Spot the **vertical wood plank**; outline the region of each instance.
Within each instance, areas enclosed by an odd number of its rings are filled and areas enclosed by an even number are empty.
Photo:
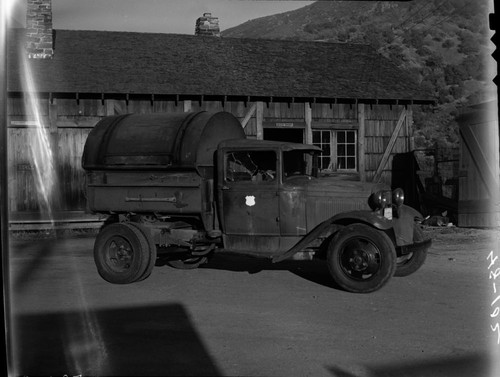
[[[308,144],[312,144],[313,139],[312,134],[312,110],[311,105],[309,102],[305,102],[307,103],[304,103],[304,120],[306,125],[305,132],[305,143]]]
[[[263,140],[263,119],[264,103],[261,101],[257,101],[256,104],[256,138],[259,140]]]
[[[366,147],[365,120],[365,104],[358,104],[358,115],[357,113],[359,129],[358,127],[358,167],[359,171],[360,181],[365,182],[366,180],[366,173],[365,158],[366,150],[365,145]]]

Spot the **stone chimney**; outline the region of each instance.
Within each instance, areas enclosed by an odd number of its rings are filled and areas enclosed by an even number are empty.
[[[195,35],[206,36],[211,36],[220,37],[219,21],[218,17],[214,17],[209,13],[204,13],[203,16],[198,18],[196,22]]]
[[[26,50],[29,58],[38,59],[51,59],[54,51],[53,46],[52,12],[52,0],[27,0],[26,29]]]

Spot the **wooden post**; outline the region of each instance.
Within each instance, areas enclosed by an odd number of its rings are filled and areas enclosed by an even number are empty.
[[[256,138],[259,140],[263,140],[263,119],[264,103],[261,101],[257,101],[256,106]]]
[[[407,111],[406,112],[406,129],[408,141],[408,152],[413,151],[415,150],[415,146],[413,132],[413,112],[411,107],[408,107]]]
[[[360,181],[365,182],[366,180],[366,168],[365,163],[366,143],[365,120],[365,105],[361,103],[358,103],[358,126],[359,124],[358,133],[358,166]]]
[[[52,99],[52,104],[49,100],[49,125],[50,133],[52,133],[50,134],[57,133],[57,120],[58,116],[57,111],[57,99]]]
[[[379,182],[380,178],[390,156],[396,141],[404,122],[406,115],[406,111],[404,107],[401,113],[397,124],[392,134],[388,144],[379,165],[373,178],[373,182]]]
[[[50,193],[51,204],[53,212],[61,209],[61,196],[57,195],[60,191],[59,185],[60,177],[59,178],[60,169],[59,168],[61,164],[60,162],[59,145],[59,135],[57,123],[58,119],[58,114],[57,99],[52,99],[48,104],[49,126],[49,136],[51,147],[53,162],[54,176],[54,180],[52,190]]]
[[[305,102],[307,103],[304,103],[304,118],[306,127],[305,130],[305,144],[312,144],[313,140],[312,133],[312,110],[311,105],[309,102]]]

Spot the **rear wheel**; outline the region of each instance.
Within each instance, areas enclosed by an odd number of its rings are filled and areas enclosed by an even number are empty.
[[[376,291],[386,284],[394,274],[396,266],[396,252],[393,243],[385,233],[363,224],[353,224],[343,228],[335,234],[328,245],[327,260],[329,270],[335,282],[346,291],[358,293],[366,293]]]
[[[126,284],[141,280],[147,271],[151,261],[151,248],[147,238],[137,227],[128,223],[115,223],[104,227],[97,236],[94,246],[94,259],[98,272],[103,279],[111,283],[118,284]]]
[[[157,257],[157,250],[156,245],[150,233],[146,227],[140,224],[135,222],[128,223],[128,224],[136,227],[143,235],[146,239],[148,243],[149,247],[147,252],[149,259],[145,270],[141,277],[137,281],[143,280],[150,276],[155,265]]]

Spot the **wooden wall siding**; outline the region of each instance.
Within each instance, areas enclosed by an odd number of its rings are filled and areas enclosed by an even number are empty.
[[[9,203],[11,211],[38,211],[40,207],[37,189],[33,174],[34,164],[29,146],[33,143],[36,136],[36,131],[32,128],[9,128],[8,133],[8,158],[9,180],[8,184],[9,192]]]
[[[383,169],[380,179],[381,182],[391,185],[392,177],[391,173],[393,158],[395,154],[408,152],[411,144],[411,134],[409,125],[412,121],[412,114],[402,106],[378,105],[382,107],[378,109],[373,106],[365,105],[365,154],[364,158],[366,177],[367,181],[372,181],[387,148],[391,137],[397,124],[402,111],[406,111],[406,117],[394,145],[391,153]],[[382,119],[372,119],[376,116],[380,116]]]
[[[304,103],[270,103],[268,104],[264,104],[263,111],[263,115],[264,119],[271,118],[289,119],[304,120]]]
[[[327,121],[346,120],[350,120],[354,121],[357,120],[358,108],[357,104],[325,104],[313,103],[311,105],[312,113],[312,117],[313,121]]]
[[[85,177],[83,169],[81,167],[81,157],[83,153],[83,148],[87,137],[92,128],[60,128],[58,131],[58,146],[57,153],[59,186],[60,202],[60,210],[84,210],[86,206],[85,195]]]

